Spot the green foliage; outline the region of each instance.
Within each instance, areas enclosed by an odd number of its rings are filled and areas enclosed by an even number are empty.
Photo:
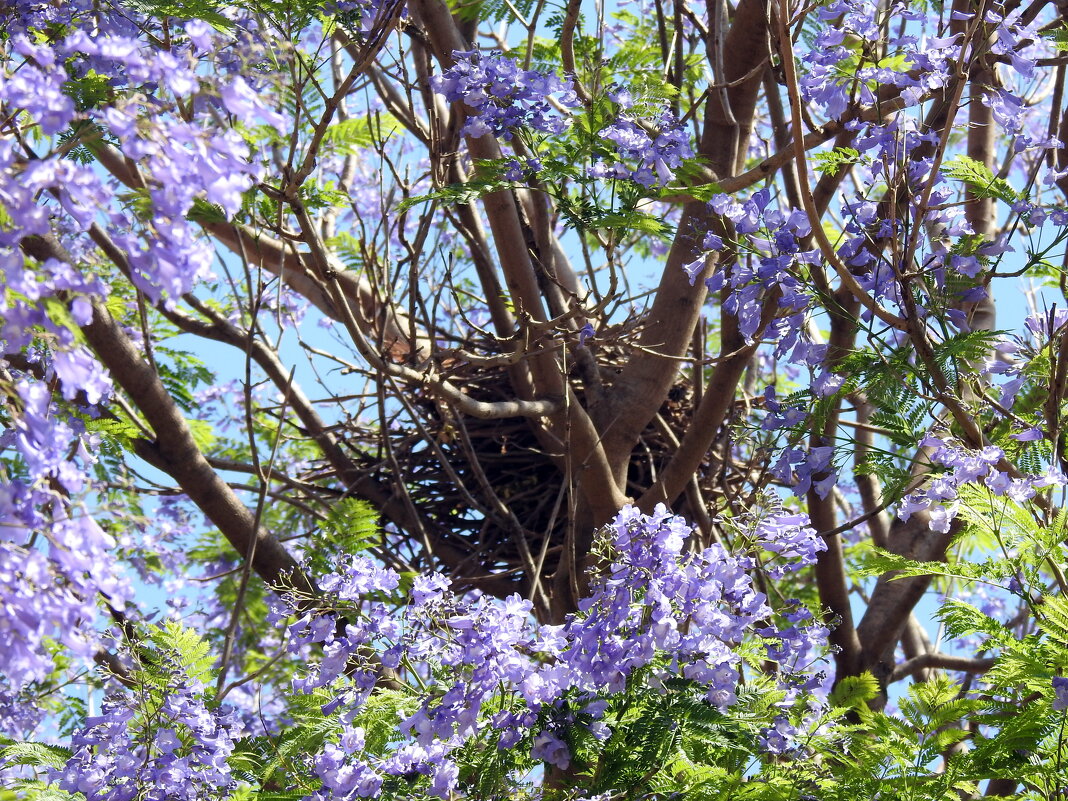
[[[356,117],[336,122],[328,127],[323,138],[323,143],[326,148],[339,153],[350,154],[382,143],[395,134],[400,128],[400,124],[392,115],[380,113],[372,116]]]
[[[1061,25],[1061,26],[1051,28],[1043,31],[1041,36],[1048,41],[1054,49],[1060,52],[1068,51],[1068,26]]]
[[[91,69],[83,75],[66,83],[63,89],[64,93],[71,97],[78,111],[85,111],[99,107],[113,99],[114,93],[107,76]]]
[[[811,158],[815,172],[826,175],[834,175],[844,167],[860,163],[866,163],[867,159],[862,157],[858,150],[846,147],[837,147],[829,151],[816,153]]]
[[[152,647],[142,655],[142,664],[155,664],[152,652],[155,651],[168,657],[167,661],[184,675],[197,682],[207,682],[213,672],[215,658],[208,643],[193,630],[173,621],[166,621],[162,625],[151,627],[148,641]]]
[[[466,21],[477,20],[488,20],[495,23],[520,21],[516,15],[517,11],[528,20],[535,7],[537,0],[513,0],[509,2],[502,0],[449,0],[449,5],[454,14],[459,18]]]
[[[378,512],[365,500],[353,498],[343,498],[329,509],[323,524],[344,553],[357,553],[371,546],[370,540],[376,539],[380,534],[378,524]]]
[[[197,19],[204,20],[220,30],[229,30],[234,27],[234,23],[222,13],[225,5],[209,0],[132,0],[130,5],[140,13],[159,18],[172,17],[180,20]]]
[[[861,710],[871,701],[878,696],[880,689],[878,682],[872,674],[867,671],[857,676],[850,676],[846,677],[836,685],[828,700],[832,707],[847,710]]]
[[[201,386],[209,386],[214,380],[214,372],[197,356],[184,350],[158,344],[156,350],[158,371],[162,382],[181,410],[187,414],[192,414],[198,410],[198,405],[193,393]]]
[[[1019,200],[1019,193],[1006,181],[994,175],[992,171],[985,165],[965,155],[959,154],[942,164],[942,171],[948,177],[966,184],[978,198],[995,198],[1011,204]]]
[[[192,207],[187,214],[187,218],[192,221],[203,224],[220,223],[226,222],[227,218],[225,213],[219,205],[211,203],[204,199],[198,197],[194,198]]]
[[[4,737],[0,737],[0,765],[13,765],[26,766],[47,769],[61,769],[72,753],[70,749],[57,745],[33,742],[16,742]]]
[[[142,431],[131,421],[118,418],[99,418],[85,421],[88,430],[100,435],[105,443],[112,446],[115,450],[128,451],[132,450],[132,441],[142,435]]]
[[[0,788],[0,801],[42,801],[76,801],[81,797],[58,789],[53,785],[47,784],[43,781],[31,780],[19,783],[18,789],[8,789]]]

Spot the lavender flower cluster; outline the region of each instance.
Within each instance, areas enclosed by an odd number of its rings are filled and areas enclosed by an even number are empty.
[[[527,128],[544,133],[561,133],[568,125],[568,117],[557,108],[574,108],[578,102],[569,80],[551,74],[520,68],[516,60],[497,53],[483,54],[477,51],[457,51],[452,54],[456,63],[442,74],[431,77],[431,88],[451,102],[462,102],[467,108],[467,118],[462,130],[463,135],[475,137],[492,134],[509,140],[518,128]]]
[[[295,615],[289,627],[291,649],[300,650],[313,643],[321,646],[323,657],[293,684],[300,693],[328,686],[336,699],[328,708],[341,716],[336,738],[315,760],[314,771],[324,784],[315,801],[374,797],[391,777],[426,776],[429,795],[448,799],[460,775],[454,754],[465,744],[480,738],[500,750],[526,746],[532,758],[566,769],[572,758],[562,733],[567,726],[584,725],[599,740],[611,735],[604,716],[612,698],[626,690],[638,676],[647,686],[663,688],[668,679],[679,676],[700,688],[708,703],[725,709],[735,702],[742,663],[735,649],[748,634],[764,640],[767,658],[778,663],[788,697],[821,681],[813,667],[820,659],[828,631],[801,610],[791,614],[785,630],[767,625],[773,613],[746,571],[755,564],[749,556],[734,557],[717,545],[696,553],[686,550],[691,527],[661,506],[650,516],[626,506],[603,533],[602,548],[609,566],[594,582],[578,613],[561,625],[538,625],[531,616],[532,603],[514,596],[501,603],[476,594],[457,598],[442,575],[419,576],[399,617],[387,601],[366,599],[396,590],[400,577],[362,557],[353,558],[324,585],[330,603],[348,609],[342,614],[301,611],[298,598],[277,603],[272,614],[276,621]],[[382,753],[369,748],[357,718],[383,665],[413,678],[422,688],[416,708],[401,721],[401,730],[412,739]],[[790,563],[786,570],[809,564],[823,545],[802,515],[781,514],[760,522],[752,540]]]
[[[29,682],[42,680],[53,668],[47,641],[54,638],[78,657],[89,658],[95,648],[98,592],[109,598],[113,607],[120,610],[133,593],[116,565],[115,542],[82,507],[69,501],[70,495],[83,492],[87,482],[80,468],[93,462],[89,449],[93,445],[80,422],[57,414],[57,406],[45,384],[21,380],[13,387],[22,403],[21,412],[0,435],[0,449],[12,450],[25,470],[22,476],[8,476],[0,489],[0,674],[14,691]],[[34,545],[36,539],[46,546],[47,553]]]
[[[916,511],[925,511],[930,517],[930,528],[945,534],[959,511],[959,496],[962,485],[982,483],[995,497],[1005,497],[1020,504],[1048,488],[1068,484],[1068,479],[1053,465],[1044,476],[1015,476],[1002,468],[1005,464],[1005,452],[996,446],[988,446],[979,450],[968,449],[947,436],[930,434],[919,444],[928,450],[928,459],[932,465],[943,469],[921,489],[905,497],[899,506],[898,516],[905,521]]]
[[[64,767],[53,775],[52,780],[60,789],[85,795],[86,801],[198,801],[231,797],[235,785],[228,761],[239,734],[231,711],[224,707],[211,708],[205,702],[203,686],[177,672],[154,710],[148,715],[135,698],[118,694],[105,699],[101,715],[89,718],[85,727],[71,738],[73,753]]]
[[[911,103],[918,103],[929,93],[947,85],[962,54],[962,35],[920,36],[912,23],[923,23],[926,14],[913,5],[899,0],[886,8],[877,3],[836,0],[817,10],[820,20],[833,23],[820,30],[811,49],[802,54],[805,66],[800,78],[803,99],[822,108],[830,118],[842,116],[854,96],[867,105],[875,99],[872,87],[876,84],[899,87],[904,98]],[[1018,8],[1007,11],[996,7],[985,10],[982,20],[990,38],[990,52],[1009,64],[1013,73],[1025,81],[1031,81],[1041,50],[1039,24]],[[1025,105],[1010,84],[991,89],[981,101],[993,109],[995,119],[1007,133],[1016,134],[1021,131]],[[881,58],[865,57],[864,42],[882,42]],[[881,27],[887,17],[904,21],[899,30],[888,35]],[[953,20],[971,22],[975,17],[972,13],[953,11]],[[1026,134],[1018,144],[1018,150],[1038,143]]]
[[[0,583],[5,587],[0,618],[0,673],[13,691],[48,674],[53,664],[46,645],[53,638],[81,658],[93,654],[98,598],[105,597],[119,611],[131,593],[115,559],[115,543],[78,503],[78,497],[95,489],[89,473],[97,447],[84,422],[111,393],[111,381],[100,364],[76,339],[71,328],[93,322],[91,299],[108,296],[108,284],[92,273],[98,256],[86,232],[94,225],[127,254],[132,280],[153,302],[181,295],[210,273],[214,253],[188,215],[197,199],[218,205],[224,214],[234,214],[257,173],[248,147],[236,131],[214,126],[220,107],[243,125],[286,123],[242,77],[223,82],[195,73],[194,51],[211,45],[210,26],[194,19],[187,24],[188,43],[176,36],[172,49],[148,49],[139,39],[138,25],[121,14],[102,20],[86,3],[45,4],[19,2],[27,29],[12,28],[7,45],[10,55],[0,73],[0,99],[10,124],[22,128],[23,136],[0,139],[0,202],[7,220],[0,230],[0,282],[12,291],[0,293],[0,362],[14,377],[13,393],[19,398],[0,440],[13,472],[0,488]],[[92,125],[140,168],[144,203],[116,203],[129,188],[68,156],[58,137],[76,125]],[[108,104],[76,103],[78,81],[104,75],[113,99]],[[29,237],[50,237],[61,246],[60,257],[29,261],[21,247]],[[27,371],[1,361],[7,353],[29,360],[36,369]],[[31,34],[36,25],[56,32],[46,41]],[[169,113],[180,100],[192,111],[186,116]],[[32,141],[43,153],[23,150],[19,141]]]
[[[652,123],[653,134],[632,120],[624,117],[601,131],[599,136],[615,145],[618,161],[611,163],[597,161],[590,171],[591,176],[599,178],[630,179],[646,187],[665,186],[675,178],[676,170],[681,167],[685,160],[694,156],[687,130],[677,122],[670,113],[664,112]]]
[[[818,250],[801,250],[800,241],[812,231],[807,215],[798,209],[783,211],[773,205],[771,193],[763,188],[743,203],[723,193],[713,198],[708,205],[715,214],[731,222],[740,240],[736,243],[739,257],[730,263],[720,265],[714,275],[704,281],[710,292],[730,290],[723,307],[737,318],[741,332],[750,342],[759,332],[763,300],[769,292],[778,292],[777,306],[785,313],[775,323],[779,338],[777,353],[785,353],[796,346],[804,329],[803,319],[812,299],[799,278],[800,266],[820,262]],[[725,248],[721,236],[710,232],[705,238],[699,256],[685,268],[693,284],[704,271],[709,257]]]
[[[991,380],[997,377],[1006,379],[998,387],[1000,391],[999,404],[1008,409],[1012,409],[1020,392],[1027,382],[1029,373],[1028,367],[1033,359],[1057,337],[1063,333],[1068,323],[1068,309],[1054,307],[1045,312],[1029,315],[1025,320],[1026,337],[1015,337],[1003,336],[996,343],[993,355],[984,366],[981,372],[984,377]],[[1043,432],[1033,427],[1012,436],[1019,441],[1028,441],[1043,438]]]

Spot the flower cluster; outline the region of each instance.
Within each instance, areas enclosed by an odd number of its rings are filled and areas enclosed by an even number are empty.
[[[670,113],[664,112],[651,127],[654,133],[630,119],[623,117],[600,132],[602,138],[614,144],[619,161],[611,164],[599,160],[591,169],[592,176],[632,180],[647,187],[668,185],[674,178],[676,170],[683,165],[683,160],[694,157],[687,130],[677,122]]]
[[[1068,321],[1068,309],[1054,307],[1045,312],[1029,315],[1025,320],[1025,326],[1028,336],[1017,338],[1006,336],[1001,337],[994,346],[992,356],[982,370],[984,376],[990,378],[997,376],[1005,379],[999,386],[1000,391],[999,402],[1003,407],[1011,409],[1015,404],[1017,396],[1027,383],[1029,374],[1028,365],[1030,360],[1064,332]],[[1041,439],[1043,435],[1040,429],[1032,428],[1012,436],[1019,441]]]
[[[820,19],[834,22],[818,31],[812,48],[801,55],[804,66],[799,79],[803,100],[822,107],[829,118],[840,117],[856,95],[865,104],[874,101],[872,85],[880,83],[901,88],[915,103],[921,98],[925,87],[935,88],[949,81],[953,60],[960,54],[959,38],[920,41],[908,28],[908,35],[893,36],[886,49],[888,54],[878,60],[864,43],[883,40],[880,29],[882,15],[891,14],[898,18],[916,21],[924,18],[905,3],[894,3],[892,11],[881,9],[875,2],[847,2],[836,0],[818,11]],[[913,57],[923,59],[926,66],[923,78],[911,77],[907,67]]]
[[[28,736],[40,723],[44,715],[37,698],[31,693],[16,693],[0,689],[0,735],[15,739]],[[0,771],[4,767],[0,763]]]
[[[743,203],[725,195],[718,195],[708,204],[715,214],[730,221],[739,237],[735,251],[736,259],[732,263],[719,265],[715,274],[705,282],[710,292],[730,291],[722,306],[737,317],[741,333],[750,341],[759,333],[765,299],[773,293],[778,308],[784,312],[774,323],[779,339],[777,353],[785,353],[796,346],[804,329],[803,319],[812,299],[796,274],[798,265],[820,262],[819,251],[801,251],[800,240],[812,231],[807,215],[798,209],[783,211],[771,205],[771,193],[763,188]],[[697,258],[685,267],[692,283],[703,273],[709,257],[725,248],[720,235],[711,232],[706,235]]]
[[[814,490],[822,498],[826,498],[837,482],[837,472],[833,466],[834,447],[826,445],[821,445],[806,449],[786,446],[771,469],[771,473],[782,483],[792,487],[794,494],[803,498],[810,490]]]
[[[71,502],[69,495],[84,492],[87,483],[82,468],[92,462],[85,433],[74,428],[81,424],[60,414],[49,390],[43,383],[19,379],[14,388],[23,408],[0,435],[0,451],[14,452],[23,471],[22,477],[9,477],[0,488],[0,629],[0,673],[15,689],[30,681],[43,679],[53,668],[46,641],[54,638],[80,657],[91,657],[95,640],[92,627],[97,618],[97,597],[102,594],[118,610],[132,594],[116,565],[113,540],[83,508]],[[35,540],[46,547],[47,553],[34,546]]]
[[[145,178],[151,212],[135,209],[135,215],[112,212],[105,224],[115,242],[127,253],[133,280],[154,300],[181,295],[209,274],[213,253],[187,216],[198,198],[220,207],[227,216],[238,210],[242,193],[251,186],[258,170],[251,164],[249,149],[237,132],[226,130],[212,132],[196,121],[165,117],[160,96],[148,103],[138,94],[103,107],[90,106],[78,114],[68,94],[73,92],[70,72],[113,75],[110,85],[169,92],[176,98],[196,98],[198,109],[211,113],[202,93],[202,81],[185,61],[168,51],[146,50],[135,37],[93,35],[77,28],[53,45],[34,44],[18,35],[12,45],[25,60],[22,68],[0,76],[0,101],[25,113],[45,135],[57,134],[81,116],[99,126],[124,155],[136,162]],[[14,145],[8,141],[0,153],[0,194],[15,224],[4,237],[16,240],[48,231],[49,207],[57,204],[79,232],[95,221],[96,210],[113,206],[115,189],[96,172],[63,158],[45,157],[29,161],[13,181]],[[283,127],[287,120],[264,104],[263,96],[238,75],[216,87],[216,102],[243,124]],[[197,39],[198,26],[190,24],[191,35]]]
[[[768,515],[757,524],[754,533],[759,545],[787,559],[786,564],[774,566],[768,573],[775,579],[789,572],[795,572],[806,566],[810,566],[816,564],[817,554],[827,549],[826,543],[809,524],[810,520],[805,513],[783,513]]]
[[[1057,676],[1052,679],[1052,687],[1054,691],[1054,699],[1051,707],[1056,711],[1068,711],[1068,678]]]
[[[294,679],[294,690],[306,693],[331,684],[345,673],[351,677],[357,689],[348,699],[351,703],[361,704],[376,682],[379,668],[370,657],[375,648],[381,649],[398,638],[401,629],[390,605],[383,600],[361,600],[366,597],[387,596],[398,588],[399,578],[395,571],[388,570],[363,557],[355,557],[339,566],[339,570],[321,582],[324,597],[315,609],[308,608],[294,597],[273,599],[269,621],[278,622],[296,613],[298,618],[288,626],[288,648],[294,654],[312,646],[322,648],[322,659],[308,667],[307,673]],[[344,615],[334,610],[355,605]]]
[[[86,727],[72,737],[73,754],[63,768],[55,773],[53,780],[61,789],[74,793],[82,793],[88,801],[126,801],[135,797],[152,801],[195,801],[229,798],[234,784],[228,760],[234,748],[234,738],[238,734],[226,708],[210,708],[204,701],[202,688],[196,681],[178,680],[163,692],[162,701],[152,715],[146,715],[132,697],[112,696],[104,700],[101,716],[88,718]]]
[[[1022,503],[1048,487],[1065,485],[1068,481],[1056,468],[1051,468],[1045,476],[1015,476],[1003,469],[1006,454],[997,446],[988,446],[979,450],[968,449],[949,438],[931,434],[919,443],[928,450],[930,464],[945,469],[928,482],[925,487],[905,497],[898,510],[898,516],[905,521],[916,511],[925,511],[930,517],[931,528],[946,534],[959,509],[958,496],[962,485],[981,482],[993,495]]]
[[[392,777],[425,775],[429,794],[446,799],[459,775],[452,754],[465,743],[489,734],[500,750],[526,744],[532,757],[565,768],[571,760],[562,732],[564,726],[583,725],[598,739],[609,735],[602,719],[613,698],[626,691],[638,674],[653,688],[677,676],[700,688],[708,703],[724,708],[734,703],[741,663],[735,649],[748,632],[765,639],[768,658],[780,664],[790,697],[807,682],[796,677],[812,669],[827,631],[800,612],[789,618],[791,625],[783,630],[765,625],[772,611],[747,574],[751,559],[733,557],[717,545],[693,554],[685,548],[692,528],[661,506],[650,516],[625,507],[603,534],[602,549],[610,564],[594,582],[578,613],[559,626],[535,624],[530,602],[515,596],[500,603],[480,595],[458,598],[442,575],[419,576],[398,621],[390,618],[386,602],[365,599],[396,590],[398,577],[363,558],[354,558],[324,584],[330,604],[351,602],[341,624],[336,614],[300,613],[296,598],[275,610],[276,620],[293,611],[300,616],[289,628],[293,648],[319,643],[323,656],[294,687],[303,692],[330,684],[340,700],[330,705],[345,721],[336,740],[316,758],[314,769],[324,784],[316,799],[371,797]],[[378,674],[367,658],[371,648],[381,654],[381,667],[402,669],[416,677],[423,688],[418,706],[400,724],[412,741],[382,753],[368,747],[364,732],[353,721]],[[802,516],[779,515],[760,523],[753,540],[788,560],[810,565],[822,544]],[[348,685],[333,683],[348,675]]]
[[[625,508],[609,526],[609,544],[615,559],[603,578],[596,582],[589,597],[580,603],[580,614],[564,629],[567,644],[560,659],[569,669],[568,685],[594,692],[622,690],[630,674],[653,663],[660,652],[670,655],[671,663],[683,676],[704,685],[707,699],[715,705],[726,706],[733,702],[738,660],[733,651],[751,625],[771,614],[763,595],[755,590],[746,572],[748,561],[733,557],[716,544],[694,555],[684,555],[684,547],[692,529],[661,506],[649,517],[630,507]]]
[[[115,542],[76,501],[95,489],[88,472],[96,448],[83,420],[97,416],[95,406],[107,400],[113,388],[107,373],[74,334],[93,320],[92,299],[108,296],[108,283],[92,274],[99,253],[86,231],[106,237],[126,256],[121,266],[152,301],[178,297],[208,274],[215,254],[189,216],[197,200],[217,205],[225,215],[236,212],[256,173],[248,147],[236,132],[203,125],[220,106],[246,125],[286,123],[264,106],[263,97],[239,77],[212,87],[211,80],[197,75],[184,47],[165,50],[144,47],[136,23],[97,20],[84,30],[76,15],[87,10],[73,2],[58,8],[26,10],[26,18],[48,18],[56,36],[42,37],[11,31],[9,57],[0,73],[0,102],[25,134],[0,140],[0,202],[6,214],[0,235],[0,283],[10,291],[0,293],[0,360],[14,380],[9,391],[15,402],[0,441],[11,475],[0,490],[0,513],[6,538],[0,550],[0,582],[7,588],[0,640],[11,645],[0,650],[0,671],[13,686],[44,677],[52,667],[45,645],[53,638],[82,658],[92,653],[97,600],[104,597],[118,611],[131,593],[116,564]],[[84,122],[101,130],[100,144],[137,163],[141,175],[126,186],[70,156],[62,137]],[[58,245],[51,256],[29,259],[22,248],[32,236]],[[193,118],[167,117],[174,98],[188,100]],[[204,25],[189,22],[190,39],[205,43]],[[130,188],[138,197],[120,208],[115,201]],[[20,145],[32,140],[40,154]]]
[[[463,102],[469,113],[461,133],[474,137],[493,134],[509,140],[516,129],[527,128],[545,133],[561,133],[567,126],[568,120],[552,103],[567,109],[578,104],[569,80],[551,74],[520,68],[516,60],[497,53],[482,54],[477,51],[464,52],[458,51],[453,54],[456,63],[442,74],[431,78],[431,88],[451,102]]]

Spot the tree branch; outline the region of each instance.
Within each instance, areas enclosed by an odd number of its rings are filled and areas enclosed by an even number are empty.
[[[982,673],[991,669],[996,663],[996,659],[957,656],[941,653],[924,653],[907,660],[895,668],[889,678],[888,683],[893,683],[914,675],[919,672],[930,669],[937,669],[950,670],[971,673]]]

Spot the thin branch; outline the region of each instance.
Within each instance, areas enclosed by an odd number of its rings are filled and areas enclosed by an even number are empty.
[[[895,683],[925,670],[932,669],[938,669],[972,673],[983,673],[991,669],[996,663],[996,658],[982,658],[957,656],[941,653],[924,653],[907,660],[895,668],[889,679],[889,683]]]

